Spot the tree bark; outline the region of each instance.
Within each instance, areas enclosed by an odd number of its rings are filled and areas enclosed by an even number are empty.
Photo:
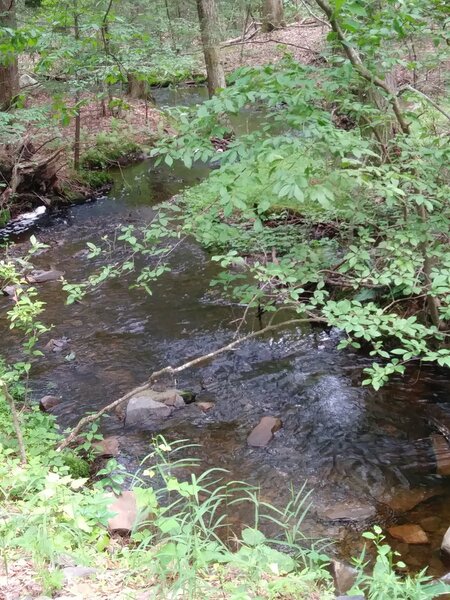
[[[286,24],[284,18],[283,0],[263,0],[262,11],[262,31],[266,33],[284,27]]]
[[[12,52],[1,55],[0,62],[0,110],[5,110],[9,108],[14,98],[19,93],[19,77],[17,56]],[[16,15],[15,0],[0,0],[0,27],[16,29]]]
[[[220,38],[218,16],[215,0],[197,0],[197,8],[200,26],[201,36],[206,67],[209,97],[212,97],[218,89],[226,87],[225,76],[223,67],[220,56]]]

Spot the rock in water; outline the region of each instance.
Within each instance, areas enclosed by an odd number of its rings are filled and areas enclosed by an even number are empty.
[[[41,411],[48,412],[53,408],[60,404],[62,400],[58,397],[50,395],[45,395],[47,396],[42,397],[39,403],[39,407]]]
[[[97,456],[102,457],[113,457],[119,455],[119,443],[117,437],[111,436],[97,442],[93,444],[94,449]]]
[[[432,443],[436,461],[437,472],[439,475],[446,476],[450,475],[450,448],[449,444],[443,435],[438,434],[434,434],[432,437]]]
[[[332,506],[326,507],[321,507],[317,509],[317,513],[320,518],[327,521],[340,521],[353,522],[366,521],[372,518],[376,515],[376,508],[370,504],[362,503],[358,501],[353,502],[335,502]]]
[[[443,539],[441,546],[441,551],[448,557],[450,557],[450,527],[449,527],[446,532]]]
[[[418,544],[425,544],[429,543],[428,537],[424,530],[417,524],[404,524],[406,525],[395,526],[388,529],[388,533],[394,538],[399,540],[404,543],[417,545]]]
[[[215,404],[211,402],[210,402],[200,401],[202,402],[197,402],[196,405],[198,408],[204,412],[206,412],[213,408]]]
[[[108,507],[108,511],[116,514],[108,520],[108,527],[111,532],[117,532],[128,533],[132,531],[137,522],[138,512],[136,498],[133,491],[123,491]]]
[[[182,396],[183,392],[174,388],[170,388],[163,391],[148,389],[137,394],[130,399],[126,408],[125,421],[127,425],[141,425],[150,420],[159,420],[168,417],[174,410],[185,406],[185,401]]]
[[[270,416],[265,416],[260,421],[247,438],[247,444],[256,447],[265,447],[273,438],[274,433],[278,431],[282,426],[282,421],[278,418]]]
[[[55,281],[59,280],[63,277],[64,273],[60,271],[56,270],[48,270],[50,271],[39,270],[30,272],[32,273],[26,277],[26,278],[29,283],[43,283],[51,281]]]
[[[175,408],[168,406],[161,402],[155,401],[144,392],[131,398],[127,406],[125,420],[127,426],[135,426],[142,425],[151,420],[158,420],[170,416]]]

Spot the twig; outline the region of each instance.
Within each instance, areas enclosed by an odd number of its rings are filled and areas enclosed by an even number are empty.
[[[249,340],[263,335],[270,331],[293,325],[316,322],[325,323],[325,319],[317,317],[307,318],[289,320],[278,324],[268,326],[258,331],[253,332],[238,339],[216,350],[191,360],[177,367],[168,366],[158,371],[152,373],[147,381],[101,409],[96,413],[83,417],[58,447],[59,452],[69,445],[87,425],[96,421],[102,416],[129,400],[135,395],[151,388],[154,382],[163,375],[168,374],[173,375],[180,372],[208,361],[224,353],[231,351],[241,344]]]
[[[430,104],[439,112],[444,116],[450,121],[450,114],[448,113],[444,110],[431,98],[428,95],[409,84],[403,87],[403,89],[406,89],[411,91],[417,94],[423,98]]]
[[[4,395],[9,405],[12,417],[13,425],[19,447],[20,458],[22,464],[26,464],[27,460],[26,455],[24,442],[19,420],[16,408],[14,399],[10,393],[7,386],[6,382],[0,379],[0,386],[3,390]]]
[[[323,20],[319,17],[313,13],[312,9],[309,7],[308,3],[304,0],[300,0],[301,3],[310,15],[317,21],[328,28],[331,27],[329,23]]]

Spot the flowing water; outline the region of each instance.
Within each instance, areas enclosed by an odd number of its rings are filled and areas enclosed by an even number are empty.
[[[416,523],[431,515],[436,517],[429,545],[399,546],[411,568],[430,563],[435,574],[446,571],[439,558],[439,546],[450,521],[450,485],[443,473],[443,456],[434,454],[432,417],[450,421],[448,371],[433,370],[413,371],[376,393],[360,386],[366,357],[336,350],[340,335],[335,331],[307,327],[251,340],[234,351],[179,376],[178,387],[196,390],[198,400],[214,402],[214,408],[204,414],[194,403],[174,413],[160,429],[169,440],[186,439],[200,446],[191,449],[205,468],[218,467],[228,469],[230,478],[259,485],[263,498],[279,506],[288,499],[290,483],[297,490],[306,481],[314,504],[305,523],[305,533],[317,537],[337,537],[343,555],[358,552],[361,531],[373,524]],[[172,271],[154,284],[152,297],[129,287],[129,280],[109,281],[78,304],[64,307],[64,295],[58,281],[40,285],[46,305],[45,321],[54,327],[44,340],[66,338],[60,353],[48,349],[32,370],[31,387],[35,399],[47,394],[61,395],[64,401],[54,410],[63,426],[74,425],[84,413],[96,410],[146,379],[152,371],[167,365],[175,365],[219,347],[231,339],[244,309],[213,297],[207,287],[217,268],[202,249],[190,240],[172,254]],[[118,224],[143,223],[151,219],[157,204],[207,175],[206,166],[158,168],[150,160],[118,172],[115,185],[109,196],[53,214],[40,221],[34,233],[51,247],[36,258],[37,268],[58,268],[69,281],[82,281],[99,263],[86,258],[86,241],[98,241],[103,235],[113,236]],[[112,414],[103,421],[103,432],[118,436],[121,448],[120,460],[131,472],[149,451],[154,428],[129,429]],[[266,448],[252,449],[245,443],[248,435],[264,414],[282,418],[283,426]],[[17,341],[2,321],[3,352],[12,360],[17,354]],[[164,89],[159,101],[169,105],[180,101]],[[16,240],[26,248],[28,235],[22,233]],[[0,299],[0,310],[8,309],[9,298]],[[253,126],[245,114],[243,127]]]

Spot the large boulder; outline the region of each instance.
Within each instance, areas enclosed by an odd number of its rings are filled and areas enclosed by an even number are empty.
[[[258,425],[251,432],[247,439],[247,445],[255,447],[264,447],[273,439],[274,433],[281,429],[282,425],[281,419],[271,416],[264,416],[260,421]]]

